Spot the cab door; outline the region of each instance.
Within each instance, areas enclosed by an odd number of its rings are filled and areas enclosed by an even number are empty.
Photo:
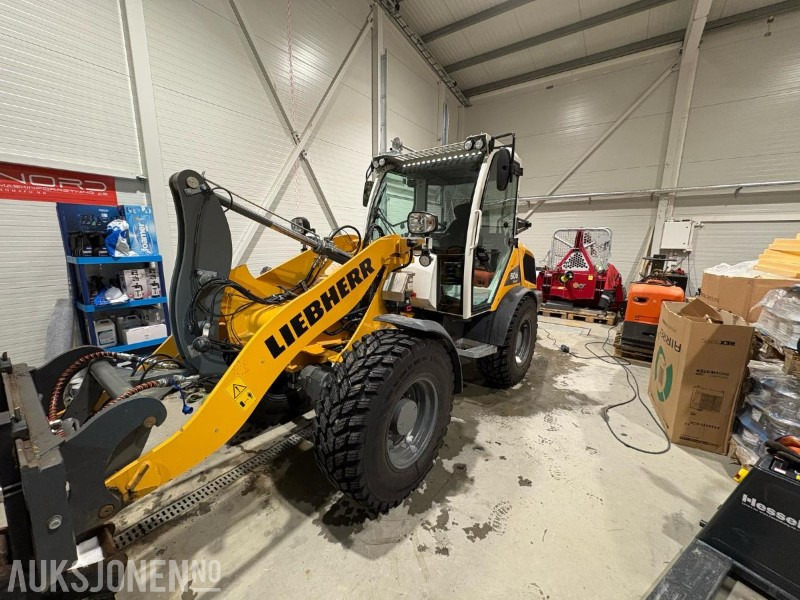
[[[463,318],[468,318],[489,310],[501,284],[504,272],[515,247],[515,232],[517,200],[518,176],[512,175],[505,190],[498,190],[497,185],[498,158],[501,152],[509,152],[508,148],[501,148],[494,155],[486,175],[482,194],[473,206],[473,211],[466,256],[463,288],[464,292]]]

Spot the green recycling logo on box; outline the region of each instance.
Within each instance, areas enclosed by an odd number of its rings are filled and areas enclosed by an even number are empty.
[[[671,390],[673,379],[673,366],[666,364],[666,358],[663,347],[659,346],[656,361],[654,366],[655,370],[655,379],[657,386],[656,392],[659,401],[664,402],[669,396]]]

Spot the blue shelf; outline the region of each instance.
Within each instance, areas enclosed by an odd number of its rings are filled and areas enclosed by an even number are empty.
[[[90,305],[86,305],[76,301],[76,305],[79,310],[86,313],[90,313],[122,309],[135,308],[145,306],[149,306],[168,303],[168,299],[166,297],[161,296],[159,297],[137,300],[131,300],[127,302],[121,303],[108,304],[100,306]]]
[[[121,264],[140,263],[162,262],[162,255],[151,255],[149,256],[112,257],[82,257],[66,256],[67,262],[73,264]]]
[[[162,344],[167,338],[163,338],[159,338],[132,344],[111,346],[109,347],[104,347],[104,350],[115,352],[127,352],[155,346]]]

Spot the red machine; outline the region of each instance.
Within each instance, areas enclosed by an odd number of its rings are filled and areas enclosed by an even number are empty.
[[[554,306],[565,306],[600,309],[606,311],[618,311],[625,300],[625,291],[620,273],[609,261],[612,236],[611,230],[607,228],[580,228],[578,229],[559,229],[554,234],[548,264],[556,265],[540,272],[537,279],[537,287],[542,291],[544,302]]]

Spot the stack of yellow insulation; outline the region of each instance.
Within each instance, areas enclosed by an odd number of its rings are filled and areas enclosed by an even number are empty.
[[[800,277],[800,233],[796,238],[776,238],[770,246],[763,253],[759,255],[759,259],[756,265],[756,269],[778,275],[794,278]]]

